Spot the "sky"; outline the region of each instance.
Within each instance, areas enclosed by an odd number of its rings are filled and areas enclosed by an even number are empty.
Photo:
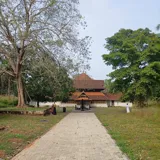
[[[86,73],[90,76],[95,79],[102,79],[102,80],[106,79],[108,74],[113,71],[111,66],[106,66],[102,58],[102,54],[108,54],[108,51],[104,47],[105,42],[105,38],[113,36],[117,32],[122,28],[135,30],[139,28],[148,28],[154,32],[156,32],[156,28],[157,24],[160,24],[160,0],[79,0],[80,2],[79,9],[81,13],[88,25],[85,30],[80,29],[80,36],[88,36],[92,37],[92,44],[90,48],[91,54],[90,67],[92,68]]]

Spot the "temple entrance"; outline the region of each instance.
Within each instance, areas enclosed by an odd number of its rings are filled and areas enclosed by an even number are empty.
[[[84,100],[82,98],[81,103],[81,110],[84,111]]]
[[[89,110],[90,108],[91,101],[87,98],[78,98],[77,100],[77,104],[75,108],[76,109],[83,111],[85,110]]]
[[[87,110],[91,109],[90,108],[90,101],[87,101],[82,99],[80,103],[81,103],[81,109],[82,111]]]
[[[111,106],[114,106],[114,100],[111,101]]]
[[[78,105],[77,104],[78,107],[77,108],[81,109],[83,112],[86,108],[87,109],[91,108],[88,106],[88,102],[90,101],[89,97],[84,93],[86,92],[82,92],[78,97],[76,100]],[[79,107],[79,105],[80,105],[80,106]]]

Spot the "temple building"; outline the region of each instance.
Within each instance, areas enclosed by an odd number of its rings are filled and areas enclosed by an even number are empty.
[[[79,106],[82,110],[82,105],[84,108],[93,107],[107,107],[118,106],[125,107],[127,103],[131,108],[132,104],[133,103],[128,102],[124,102],[121,101],[122,93],[109,93],[105,91],[107,90],[104,85],[104,80],[96,80],[88,76],[87,74],[83,73],[74,78],[73,83],[74,89],[75,87],[75,92],[71,94],[70,100],[66,103],[68,104],[62,104],[65,106],[72,106],[70,107],[76,106],[74,107]]]
[[[83,73],[75,77],[75,78],[73,82],[74,88],[77,90],[71,95],[69,103],[71,103],[77,105],[85,106],[96,107],[108,107],[107,100],[107,96],[103,93],[102,92],[104,89],[104,81],[102,80],[95,80],[90,77],[84,73]]]

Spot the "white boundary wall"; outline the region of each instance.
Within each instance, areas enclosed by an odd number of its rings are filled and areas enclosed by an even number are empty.
[[[128,103],[128,106],[131,107],[132,107],[132,103],[129,102],[125,102],[114,101],[114,106],[116,107],[120,106],[121,107],[126,107],[127,105],[127,103]],[[55,102],[55,104],[60,107],[75,107],[76,104],[74,103],[63,103],[59,101],[57,102]],[[106,102],[105,104],[101,103],[95,103],[91,104],[91,107],[108,107],[108,105],[109,103],[111,107],[112,106],[112,102],[110,101]],[[52,106],[54,103],[54,102],[41,102],[39,103],[40,107],[47,106]],[[37,103],[33,101],[32,101],[28,104],[35,106],[37,106]]]
[[[56,103],[55,101],[55,105],[56,105],[60,107],[75,107],[76,104],[72,103],[63,103],[59,101],[57,101]],[[41,107],[48,106],[52,106],[54,104],[54,102],[40,102],[39,105]],[[36,108],[37,104],[35,101],[34,101],[32,101],[28,104],[35,106]]]
[[[126,107],[127,105],[127,103],[128,103],[128,106],[131,107],[132,107],[132,103],[129,102],[122,102],[115,101],[114,104],[114,106]]]
[[[40,102],[39,105],[40,107],[47,106],[51,106],[55,103],[53,102]],[[32,101],[28,104],[31,105],[32,105],[36,107],[37,105],[38,104],[34,101]],[[61,102],[55,102],[56,105],[59,106],[61,105]]]
[[[93,103],[95,104],[90,104],[91,107],[108,107],[107,102],[106,104],[98,103],[100,104],[96,103]],[[74,103],[61,103],[60,107],[75,107],[76,104]]]
[[[74,103],[60,103],[62,104],[58,106],[60,107],[75,107],[76,104]]]
[[[108,107],[107,102],[106,104],[100,103],[95,103],[90,105],[92,106],[90,107],[106,107],[104,108]]]

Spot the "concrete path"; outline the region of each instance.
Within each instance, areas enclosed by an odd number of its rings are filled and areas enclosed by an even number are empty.
[[[13,158],[12,160],[127,160],[128,158],[124,155],[122,153],[111,138],[110,136],[97,118],[94,113],[70,113],[59,123],[43,136],[39,139],[34,142],[30,147],[25,149]]]

